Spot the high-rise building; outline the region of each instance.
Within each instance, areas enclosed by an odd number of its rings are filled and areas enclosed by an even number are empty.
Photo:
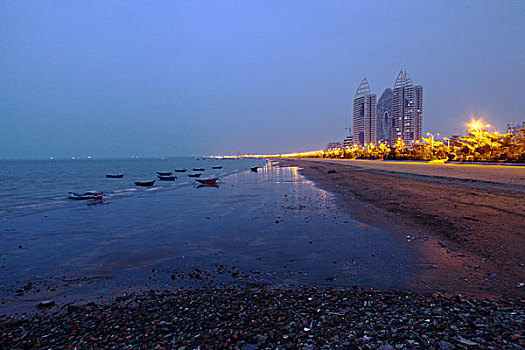
[[[377,103],[377,143],[385,143],[389,145],[394,144],[396,139],[392,140],[392,108],[393,92],[391,88],[386,88],[380,97]]]
[[[507,124],[507,133],[517,134],[519,129],[523,128],[524,130],[525,128],[525,121],[523,121],[521,125],[519,124],[511,125],[513,124]]]
[[[392,102],[392,139],[394,142],[399,138],[403,140],[408,145],[412,145],[416,140],[421,140],[422,134],[423,98],[423,86],[414,86],[411,78],[407,74],[403,69],[398,75],[394,86]]]
[[[358,145],[360,148],[371,143],[376,144],[376,95],[370,93],[370,88],[367,79],[364,77],[356,92],[353,102],[353,141],[354,145]]]

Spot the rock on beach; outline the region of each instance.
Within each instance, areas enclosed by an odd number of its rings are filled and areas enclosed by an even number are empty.
[[[224,288],[214,287],[173,291],[151,291],[146,293],[121,296],[105,304],[90,303],[62,308],[57,307],[43,310],[31,315],[5,316],[0,317],[0,349],[25,348],[83,349],[104,348],[127,349],[218,349],[222,348],[243,349],[342,349],[370,348],[387,349],[466,349],[471,348],[494,349],[522,349],[525,345],[523,300],[509,299],[471,299],[458,296],[451,298],[436,294],[421,294],[396,291],[352,290],[304,288],[286,289],[246,286]]]

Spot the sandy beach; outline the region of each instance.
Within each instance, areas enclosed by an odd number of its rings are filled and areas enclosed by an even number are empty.
[[[523,288],[518,286],[525,280],[525,252],[525,167],[511,166],[453,165],[431,165],[427,163],[302,159],[281,160],[282,164],[299,166],[306,177],[315,181],[323,188],[337,194],[350,213],[360,221],[395,232],[400,238],[409,241],[410,245],[421,254],[423,266],[422,275],[414,281],[414,289],[439,290],[451,293],[470,293],[474,295],[510,295],[523,296]],[[335,168],[336,173],[327,173]]]
[[[391,163],[280,159],[263,166],[258,172],[244,171],[225,178],[218,188],[188,188],[113,199],[111,205],[65,209],[46,213],[11,220],[9,227],[41,232],[37,240],[14,248],[2,257],[6,273],[4,278],[14,286],[6,285],[0,312],[30,305],[30,309],[0,316],[0,348],[11,349],[243,349],[468,349],[517,349],[525,347],[523,286],[523,188],[514,175],[494,175],[493,181],[474,179],[458,167],[455,178],[428,174],[423,165],[413,165],[421,172]],[[65,236],[64,242],[73,241],[58,224],[74,213],[83,213],[82,225],[102,221],[89,230],[90,245],[68,245],[70,256],[62,253],[48,260],[64,259],[70,270],[51,271],[46,279],[25,271],[35,266],[31,257],[43,261],[46,246],[53,246],[56,236]],[[149,209],[130,226],[127,214],[146,203]],[[94,263],[101,276],[84,267]],[[109,241],[120,248],[106,247]]]

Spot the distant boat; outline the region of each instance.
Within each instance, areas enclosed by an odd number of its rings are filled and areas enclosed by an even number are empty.
[[[181,169],[175,169],[175,172],[185,172],[188,170],[185,168]]]
[[[166,181],[172,181],[178,178],[177,177],[177,176],[172,175],[168,176],[164,176],[158,175],[159,180]]]
[[[106,178],[123,178],[124,174],[108,174],[107,173]]]
[[[220,166],[214,166],[211,168],[216,169],[221,169],[224,167]]]
[[[205,171],[205,168],[193,168],[193,171]]]
[[[171,176],[172,174],[172,172],[158,172],[156,173],[160,176]]]
[[[444,159],[440,159],[434,160],[429,161],[430,164],[444,164],[447,160],[448,162],[448,158]]]
[[[252,172],[258,172],[258,167],[252,167],[250,168]]]
[[[103,194],[100,192],[87,192],[83,194],[80,194],[72,192],[68,192],[68,195],[69,199],[82,200],[94,199],[99,200],[103,198]]]
[[[157,180],[152,180],[154,181],[143,182],[139,181],[135,182],[136,187],[137,186],[141,186],[146,187],[153,186],[156,181]]]
[[[199,173],[196,173],[192,174],[188,174],[189,177],[199,177],[202,175]]]
[[[196,179],[196,181],[202,184],[209,185],[215,184],[217,182],[218,178],[219,177],[213,177],[215,178],[198,179]]]

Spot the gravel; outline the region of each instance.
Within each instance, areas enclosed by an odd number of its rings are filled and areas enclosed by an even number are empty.
[[[0,349],[50,348],[55,349],[90,349],[99,348],[122,349],[212,349],[227,348],[248,350],[253,349],[453,349],[523,349],[525,345],[523,298],[481,299],[465,298],[459,295],[448,297],[438,294],[426,294],[397,291],[379,291],[359,289],[326,289],[306,288],[284,289],[247,285],[235,287],[211,287],[173,291],[155,291],[121,296],[107,303],[97,304],[93,302],[82,305],[67,304],[47,307],[34,313],[0,317]]]

